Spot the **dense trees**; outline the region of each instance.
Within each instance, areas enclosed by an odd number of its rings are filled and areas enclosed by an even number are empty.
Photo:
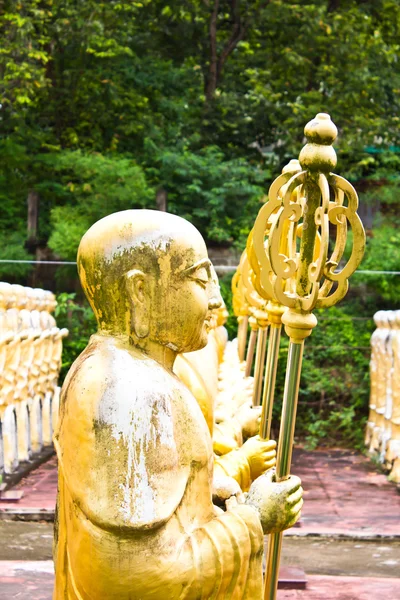
[[[49,245],[60,257],[73,257],[80,234],[89,223],[112,210],[134,206],[154,206],[157,190],[167,195],[169,209],[195,221],[210,242],[241,244],[254,217],[262,193],[284,162],[299,152],[304,124],[318,111],[330,112],[340,129],[340,171],[361,182],[365,199],[376,197],[377,189],[390,199],[397,194],[397,179],[392,175],[399,162],[386,151],[400,145],[399,109],[400,97],[399,43],[400,7],[396,0],[321,0],[300,2],[273,0],[142,0],[137,2],[81,0],[6,0],[0,3],[0,111],[1,129],[0,152],[1,235],[10,242],[10,251],[22,254],[21,244],[26,238],[26,199],[31,189],[40,195],[38,242]]]
[[[367,205],[381,208],[368,239],[364,268],[400,270],[398,201],[400,162],[400,2],[394,0],[111,0],[1,0],[0,5],[0,259],[25,259],[48,245],[57,256],[73,261],[81,234],[94,221],[112,211],[133,207],[156,207],[156,199],[167,199],[168,209],[194,221],[209,242],[242,246],[269,183],[289,159],[297,155],[303,143],[303,127],[318,111],[330,112],[341,133],[336,146],[339,157],[338,171],[355,181],[365,215]],[[319,314],[320,323],[306,348],[298,426],[312,443],[330,436],[362,444],[362,421],[367,405],[368,342],[373,326],[370,317],[377,308],[395,307],[399,285],[394,277],[355,276],[346,303],[330,312],[329,320]],[[64,371],[83,347],[94,326],[92,313],[66,293],[59,297],[58,320],[72,331],[65,343]],[[27,197],[39,200],[39,226],[27,245]],[[26,265],[1,265],[0,276],[24,281]],[[68,267],[63,268],[59,289],[67,292]],[[229,304],[229,281],[222,281],[224,295]],[[280,364],[284,365],[286,350],[283,346]],[[282,390],[283,367],[277,381]]]

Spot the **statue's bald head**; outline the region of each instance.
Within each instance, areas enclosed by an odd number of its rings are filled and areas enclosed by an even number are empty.
[[[117,323],[126,330],[127,322],[132,307],[127,287],[127,275],[137,270],[151,276],[161,285],[172,285],[174,279],[192,264],[207,256],[207,251],[203,240],[196,228],[187,221],[173,214],[150,210],[128,210],[107,216],[93,225],[82,238],[78,251],[78,270],[83,289],[95,313],[100,329],[114,328]]]

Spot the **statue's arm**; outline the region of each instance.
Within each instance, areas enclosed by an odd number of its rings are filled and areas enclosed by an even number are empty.
[[[142,415],[136,413],[137,426],[135,430],[135,414],[121,420],[123,398],[119,397],[120,411],[113,421],[112,417],[107,421],[107,410],[99,408],[104,400],[104,389],[98,379],[98,369],[91,369],[89,360],[79,368],[79,374],[67,377],[61,400],[61,419],[54,437],[60,467],[67,491],[73,502],[93,524],[106,530],[148,530],[160,527],[172,517],[183,498],[189,475],[189,468],[181,465],[173,436],[166,440],[154,426],[154,419],[150,418],[148,428],[142,428]]]
[[[157,455],[157,461],[148,456],[148,462],[153,464],[147,466],[145,477],[138,473],[133,474],[134,464],[130,465],[118,463],[119,445],[110,440],[103,452],[93,439],[93,444],[81,442],[75,437],[78,433],[76,428],[65,433],[60,427],[61,444],[56,436],[54,441],[59,461],[60,473],[64,480],[67,491],[73,502],[93,524],[105,530],[122,532],[124,530],[128,533],[134,530],[143,531],[154,529],[166,524],[171,518],[182,500],[188,480],[188,473],[184,468],[179,469],[176,465],[175,457],[166,455],[165,449],[154,447],[152,454]]]

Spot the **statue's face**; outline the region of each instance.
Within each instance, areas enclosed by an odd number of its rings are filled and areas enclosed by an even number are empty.
[[[175,239],[168,253],[160,253],[158,260],[160,277],[151,276],[147,278],[148,285],[143,288],[143,296],[148,295],[148,308],[144,311],[136,305],[135,316],[137,320],[142,314],[144,320],[148,319],[149,329],[148,334],[149,338],[177,352],[190,352],[204,347],[207,343],[207,333],[212,311],[220,305],[217,289],[211,271],[212,267],[207,255],[207,250],[203,240],[198,233],[198,239],[194,239],[192,231],[190,231],[192,237],[188,239],[186,235],[179,240]]]
[[[154,339],[178,352],[188,352],[200,349],[207,344],[209,326],[212,315],[212,311],[220,305],[220,300],[211,271],[211,264],[207,256],[204,244],[200,251],[193,252],[193,248],[182,254],[182,261],[175,273],[171,273],[167,265],[165,269],[161,269],[161,281],[156,281],[153,290],[153,294],[156,318],[152,320],[150,335]]]

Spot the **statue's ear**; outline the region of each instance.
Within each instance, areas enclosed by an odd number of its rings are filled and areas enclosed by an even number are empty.
[[[149,333],[150,317],[150,303],[151,305],[150,291],[148,283],[148,278],[142,271],[133,269],[126,274],[126,283],[128,294],[130,300],[131,324],[132,332],[140,339],[147,337]]]

